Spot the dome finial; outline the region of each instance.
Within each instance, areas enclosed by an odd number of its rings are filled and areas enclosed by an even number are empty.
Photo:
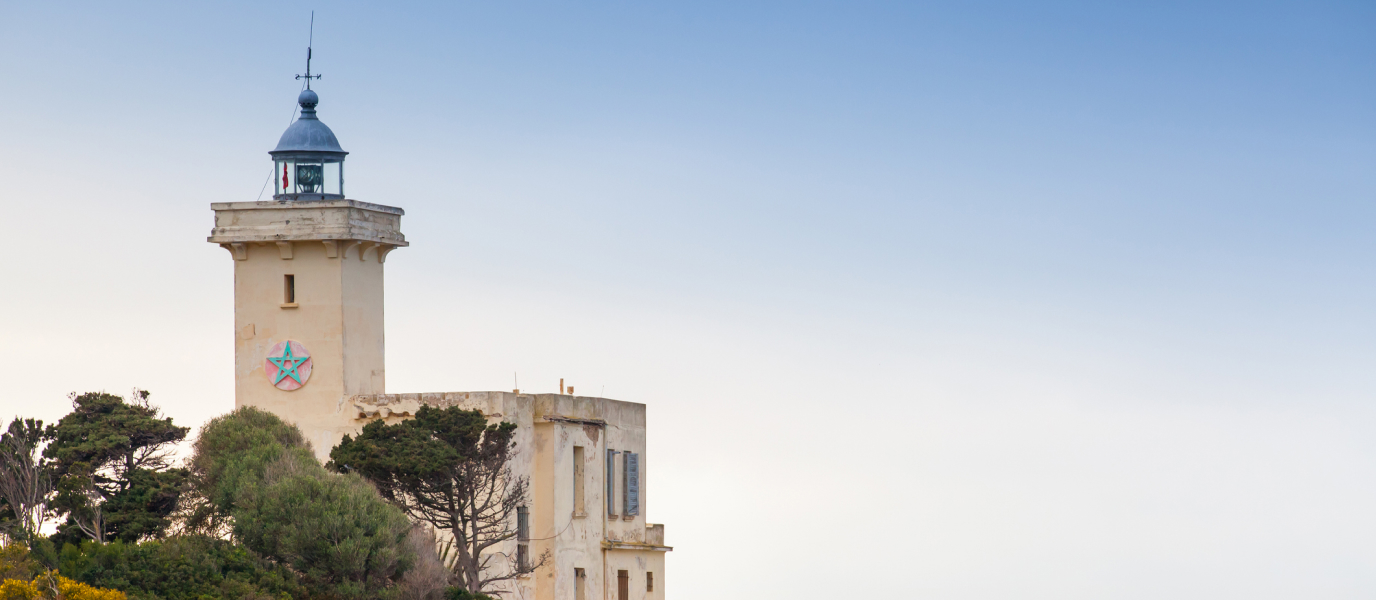
[[[298,97],[298,103],[301,107],[303,112],[310,111],[313,113],[315,108],[319,101],[318,96],[313,90],[308,89],[302,91]]]

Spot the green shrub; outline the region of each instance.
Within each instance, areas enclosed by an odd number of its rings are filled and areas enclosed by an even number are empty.
[[[94,586],[122,590],[133,600],[191,600],[204,599],[229,600],[304,599],[310,595],[289,570],[257,556],[244,547],[224,540],[200,536],[182,536],[160,541],[151,541],[135,544],[116,541],[103,545],[88,541],[79,546],[67,544],[59,555],[58,572],[77,581]]]
[[[411,524],[400,510],[384,501],[373,487],[358,476],[329,473],[316,460],[300,431],[271,414],[254,408],[242,408],[206,423],[196,443],[191,465],[197,496],[207,499],[206,509],[230,518],[233,535],[249,549],[300,574],[313,596],[343,600],[392,597],[398,594],[397,582],[415,558],[406,541]]]
[[[289,455],[307,462],[315,462],[310,445],[297,427],[283,421],[274,414],[252,407],[245,407],[212,419],[204,425],[193,446],[193,455],[190,463],[194,485],[216,510],[227,514],[232,511],[237,494],[264,478],[268,466]]]
[[[7,543],[0,547],[0,580],[17,580],[28,581],[45,571],[41,564],[33,558],[28,550],[24,545],[16,543]]]
[[[445,600],[494,600],[491,596],[480,593],[473,593],[461,587],[455,586],[446,589],[445,596]]]
[[[299,571],[306,581],[333,586],[342,598],[370,598],[403,572],[411,559],[402,555],[410,523],[400,511],[382,501],[373,487],[356,475],[344,476],[326,473],[313,463],[315,469],[292,469],[298,472],[278,475],[263,485],[253,487],[240,496],[234,514],[234,533],[246,545]]]

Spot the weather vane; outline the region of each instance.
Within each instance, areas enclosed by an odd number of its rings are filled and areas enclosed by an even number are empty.
[[[312,11],[311,16],[310,35],[308,43],[307,66],[305,75],[297,74],[295,79],[300,80],[304,78],[306,81],[306,89],[310,91],[310,82],[313,78],[319,80],[322,76],[318,74],[312,75],[310,68],[310,62],[312,57],[313,35],[313,23],[314,11]]]

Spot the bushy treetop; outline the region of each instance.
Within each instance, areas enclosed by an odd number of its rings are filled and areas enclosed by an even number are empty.
[[[346,600],[396,596],[396,583],[415,557],[405,544],[411,525],[402,512],[384,501],[373,487],[356,475],[331,474],[318,463],[298,429],[268,412],[246,407],[208,422],[203,428],[191,462],[196,484],[213,509],[231,516],[233,537],[255,552],[296,571],[317,595]]]
[[[86,463],[97,469],[106,466],[121,470],[166,466],[167,457],[159,451],[184,439],[190,428],[174,426],[171,418],[159,418],[159,410],[147,403],[148,392],[140,392],[132,403],[119,396],[102,392],[91,392],[73,398],[74,410],[55,424],[48,427],[47,434],[51,441],[45,453],[57,470],[67,470],[77,463]]]
[[[262,480],[269,466],[289,456],[300,461],[316,462],[311,447],[299,429],[269,412],[252,407],[242,407],[230,413],[209,420],[202,428],[194,445],[190,466],[196,487],[207,494],[207,498],[216,509],[227,514],[233,510],[236,495],[250,484]]]

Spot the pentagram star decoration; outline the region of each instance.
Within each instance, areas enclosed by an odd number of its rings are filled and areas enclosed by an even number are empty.
[[[286,391],[297,389],[303,386],[309,377],[312,366],[312,360],[305,348],[300,343],[292,341],[285,341],[277,344],[269,352],[265,364],[265,371],[269,379],[274,386]]]

